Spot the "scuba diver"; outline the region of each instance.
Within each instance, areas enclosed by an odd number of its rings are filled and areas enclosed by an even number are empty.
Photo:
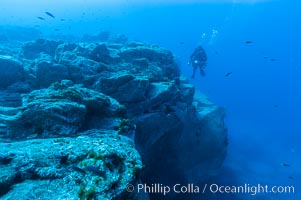
[[[205,76],[206,75],[204,70],[206,65],[207,65],[206,60],[207,62],[207,56],[205,52],[205,51],[202,46],[198,46],[191,55],[190,58],[190,60],[188,64],[191,64],[193,68],[193,73],[191,77],[192,78],[194,79],[197,68],[200,68],[200,72],[201,76]]]

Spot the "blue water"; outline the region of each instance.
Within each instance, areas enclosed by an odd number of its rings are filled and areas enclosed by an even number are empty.
[[[200,44],[204,46],[208,56],[207,77],[201,77],[197,74],[196,80],[190,81],[214,102],[226,108],[227,112],[226,123],[229,130],[229,151],[225,162],[220,174],[220,182],[231,185],[248,183],[253,184],[259,183],[273,185],[295,185],[295,194],[288,196],[292,199],[301,199],[301,158],[301,122],[301,70],[300,53],[301,17],[300,12],[301,2],[296,0],[287,1],[283,0],[250,3],[240,3],[236,1],[228,1],[209,3],[174,3],[138,4],[131,1],[107,5],[100,2],[79,1],[72,6],[48,2],[31,8],[30,4],[25,4],[29,9],[14,8],[6,1],[2,8],[1,25],[41,26],[40,30],[50,35],[56,33],[53,28],[60,28],[64,34],[75,34],[80,35],[106,30],[127,35],[130,38],[157,44],[172,50],[181,66],[181,71],[185,76],[190,77],[192,68],[187,63],[190,55],[195,47]],[[55,13],[56,17],[67,19],[65,23],[49,20],[45,23],[35,18],[46,10]],[[286,197],[279,195],[272,198],[279,199]],[[228,72],[233,72],[229,77],[224,76]],[[288,163],[289,167],[282,166],[281,163]],[[245,41],[253,41],[246,45]],[[265,195],[270,198],[270,193]]]

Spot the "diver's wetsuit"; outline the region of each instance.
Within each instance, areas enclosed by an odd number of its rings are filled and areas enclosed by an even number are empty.
[[[200,68],[200,72],[201,76],[205,76],[206,75],[204,69],[206,65],[207,57],[205,51],[202,46],[198,46],[194,51],[190,57],[190,63],[192,64],[193,68],[193,73],[191,77],[192,78],[194,79],[195,78],[195,74],[198,67]]]

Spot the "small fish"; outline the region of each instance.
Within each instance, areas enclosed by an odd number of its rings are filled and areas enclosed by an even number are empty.
[[[271,61],[276,61],[278,60],[273,58],[271,59],[269,60]]]
[[[275,108],[280,106],[277,104],[276,104],[272,106],[275,107]]]
[[[286,167],[290,167],[291,165],[287,163],[281,163],[281,166]]]
[[[45,20],[45,18],[41,17],[36,17],[41,20]]]
[[[64,19],[60,19],[60,21],[67,21]]]
[[[60,31],[61,29],[56,28],[55,31]]]
[[[182,41],[178,43],[181,45],[184,45],[184,42]]]
[[[254,42],[250,41],[245,41],[245,44],[252,44]]]
[[[288,179],[292,179],[290,180],[294,179],[293,176],[289,176]]]
[[[232,73],[233,72],[229,72],[224,75],[227,77],[229,77]]]
[[[264,59],[268,59],[267,55],[266,57],[265,55]]]
[[[55,17],[52,13],[48,12],[45,12],[45,14],[53,18],[55,18]]]
[[[39,28],[41,26],[39,25],[35,25],[35,27]]]

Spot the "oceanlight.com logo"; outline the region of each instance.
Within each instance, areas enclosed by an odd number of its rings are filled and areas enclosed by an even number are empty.
[[[203,194],[207,193],[218,194],[248,194],[253,196],[258,194],[262,194],[266,193],[271,194],[294,194],[295,190],[294,186],[273,186],[257,184],[257,185],[244,184],[239,186],[230,186],[214,184],[206,184],[202,185],[190,184],[183,185],[179,184],[175,184],[172,186],[157,183],[155,184],[138,184],[135,186],[131,184],[127,184],[126,190],[129,192],[147,193],[152,194],[159,194],[166,195],[170,193],[183,194]]]
[[[270,193],[279,194],[283,193],[290,194],[294,194],[294,186],[274,186],[270,187],[267,185],[260,185],[262,184],[254,185],[246,184],[239,186],[224,186],[215,184],[211,184],[209,187],[209,191],[212,193],[216,193],[237,194],[245,194],[256,195],[260,193]]]

